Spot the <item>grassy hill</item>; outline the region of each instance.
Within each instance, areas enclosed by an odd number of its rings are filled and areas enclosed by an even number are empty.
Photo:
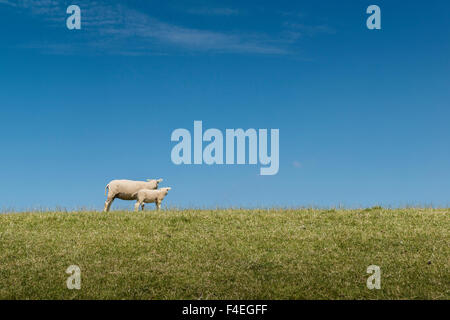
[[[362,210],[198,210],[127,212],[55,212],[0,214],[0,299],[450,299],[450,209],[404,209],[392,210],[374,208]],[[65,269],[70,265],[78,265],[81,269],[81,290],[67,290]],[[378,265],[381,269],[381,290],[369,290],[366,286],[367,275],[366,270],[369,265]]]

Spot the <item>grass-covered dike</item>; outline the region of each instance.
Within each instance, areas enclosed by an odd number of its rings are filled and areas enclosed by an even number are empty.
[[[358,210],[281,209],[267,210],[172,210],[133,212],[47,212],[0,214],[0,299],[450,299],[450,209],[392,209],[374,208]],[[69,290],[66,286],[66,268],[72,264],[81,267],[81,290]],[[381,290],[369,290],[365,283],[370,275],[365,272],[369,265],[378,265],[381,269]]]

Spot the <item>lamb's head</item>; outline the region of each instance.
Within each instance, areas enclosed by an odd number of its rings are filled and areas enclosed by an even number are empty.
[[[164,196],[165,196],[167,195],[169,190],[171,190],[171,187],[164,187],[166,188],[162,188],[160,189]]]
[[[160,183],[164,180],[161,178],[159,179],[157,179],[156,182],[156,187],[158,188],[159,183]]]

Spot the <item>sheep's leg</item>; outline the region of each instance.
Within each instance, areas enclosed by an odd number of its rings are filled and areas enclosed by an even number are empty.
[[[111,205],[115,198],[116,197],[110,197],[108,194],[108,197],[106,201],[105,200],[104,212],[108,212],[110,209]]]
[[[112,198],[109,202],[107,207],[107,211],[109,211],[112,204],[115,198]]]
[[[141,208],[142,211],[144,211],[144,207],[145,205],[146,204],[142,203]]]

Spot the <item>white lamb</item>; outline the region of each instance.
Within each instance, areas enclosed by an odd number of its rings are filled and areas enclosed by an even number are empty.
[[[159,210],[161,206],[161,202],[171,189],[170,187],[166,187],[157,190],[153,190],[143,189],[138,191],[137,194],[137,201],[135,205],[135,211],[139,211],[138,210],[140,206],[142,211],[144,208],[145,203],[155,203],[157,208],[157,210]]]

